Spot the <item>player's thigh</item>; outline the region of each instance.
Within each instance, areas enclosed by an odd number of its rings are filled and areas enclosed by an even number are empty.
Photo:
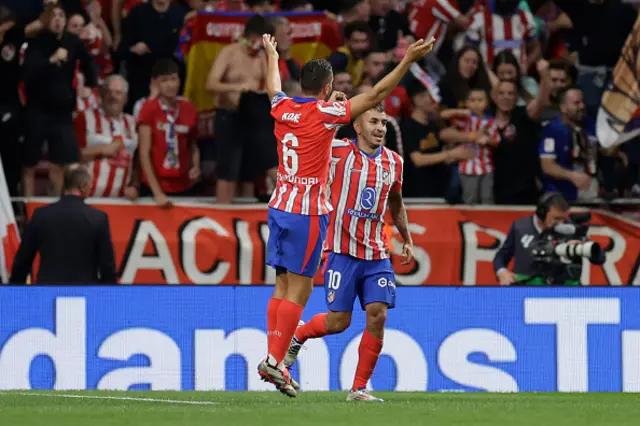
[[[269,208],[268,211],[267,223],[269,231],[266,250],[266,263],[271,266],[276,270],[276,274],[279,275],[285,273],[286,275],[286,269],[281,265],[283,256],[282,241],[285,230],[280,225],[278,219],[278,211],[274,209]]]
[[[331,252],[333,253],[329,254],[324,272],[324,282],[326,303],[329,310],[335,312],[352,312],[354,303],[357,296],[357,289],[360,276],[359,260],[350,256]]]
[[[239,179],[243,148],[242,134],[239,130],[239,119],[237,111],[221,110],[217,110],[215,121],[215,147],[216,175],[220,180],[235,181]]]
[[[78,143],[76,138],[71,115],[63,115],[58,118],[52,124],[48,133],[48,140],[49,158],[50,162],[61,166],[78,162],[80,158]]]
[[[358,294],[362,308],[366,311],[366,306],[372,303],[384,303],[390,308],[394,308],[396,301],[396,292],[395,275],[391,263],[389,259],[375,260],[367,261],[363,264],[364,270],[363,275],[358,286]]]
[[[323,245],[327,230],[328,222],[328,215],[301,215],[284,212],[273,209],[279,225],[282,230],[279,236],[278,241],[283,262],[282,266],[292,273],[312,278],[317,273],[321,258]]]

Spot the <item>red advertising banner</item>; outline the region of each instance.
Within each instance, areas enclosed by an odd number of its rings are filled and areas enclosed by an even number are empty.
[[[91,203],[109,215],[120,280],[122,284],[272,284],[275,280],[275,272],[265,265],[265,249],[268,236],[266,207],[262,205],[220,209],[206,204],[181,204],[168,209],[161,209],[148,202],[131,203],[116,201],[99,200]],[[514,220],[532,214],[532,210],[523,208],[459,208],[420,206],[408,206],[409,226],[414,238],[416,260],[409,265],[401,265],[399,256],[392,258],[399,285],[497,285],[492,268],[492,259]],[[590,237],[608,251],[605,265],[584,267],[582,282],[592,285],[626,285],[636,280],[640,263],[640,225],[608,212],[594,211],[590,229]],[[394,233],[392,252],[396,255],[400,254],[401,244]],[[27,202],[28,217],[43,202]],[[316,285],[322,283],[320,273],[315,278]]]

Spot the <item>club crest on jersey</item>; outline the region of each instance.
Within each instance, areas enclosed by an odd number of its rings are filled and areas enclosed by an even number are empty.
[[[333,291],[329,291],[327,296],[327,300],[330,305],[334,300],[335,298],[335,292]]]
[[[385,184],[390,184],[392,183],[391,180],[390,172],[388,170],[384,170],[383,173],[383,180]]]

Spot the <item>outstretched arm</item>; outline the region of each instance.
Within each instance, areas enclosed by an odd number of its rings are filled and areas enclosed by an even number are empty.
[[[390,191],[388,201],[389,210],[392,216],[394,224],[398,230],[404,242],[403,247],[403,251],[402,255],[406,258],[401,262],[404,264],[410,263],[413,259],[413,243],[411,235],[408,229],[408,220],[406,211],[401,192],[397,191]]]
[[[427,55],[433,48],[435,39],[431,38],[426,44],[422,38],[410,46],[401,62],[388,74],[370,89],[363,93],[354,97],[350,101],[351,107],[351,119],[356,118],[366,111],[374,107],[383,101],[399,83],[413,63]]]
[[[282,92],[282,88],[279,67],[278,65],[279,55],[276,49],[277,43],[274,37],[268,34],[263,34],[263,42],[267,56],[267,76],[266,81],[267,93],[270,100],[273,99],[276,94]]]

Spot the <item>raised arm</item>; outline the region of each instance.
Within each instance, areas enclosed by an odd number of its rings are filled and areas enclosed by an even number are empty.
[[[366,111],[374,107],[382,102],[400,82],[413,63],[426,56],[433,48],[435,39],[431,38],[426,44],[423,39],[421,39],[409,46],[404,57],[397,66],[374,86],[370,89],[363,93],[354,97],[350,100],[351,108],[351,117],[356,118]]]
[[[268,34],[263,34],[263,42],[267,56],[267,74],[266,81],[267,93],[270,100],[273,99],[276,94],[282,92],[282,88],[279,67],[278,65],[279,55],[276,48],[277,44],[274,37]]]

